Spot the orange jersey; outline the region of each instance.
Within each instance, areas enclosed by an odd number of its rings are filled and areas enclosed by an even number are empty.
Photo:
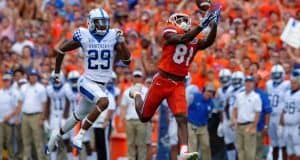
[[[169,45],[164,44],[162,48],[163,50],[162,56],[160,58],[158,64],[158,68],[163,71],[174,75],[183,77],[187,75],[190,65],[193,60],[198,49],[198,44],[197,46],[198,40],[196,39],[185,44],[167,44]],[[183,30],[177,27],[171,26],[172,27],[168,27],[163,30],[163,37],[165,38],[167,34],[172,33],[179,34],[183,34],[184,32]]]

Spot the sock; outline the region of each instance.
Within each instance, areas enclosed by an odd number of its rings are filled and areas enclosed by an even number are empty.
[[[79,132],[77,133],[83,135],[86,133],[86,132],[87,131],[81,128]]]
[[[181,155],[188,152],[188,146],[186,145],[181,145],[180,148],[180,155]]]
[[[234,150],[228,150],[227,152],[227,156],[228,160],[235,160],[236,158],[236,151]]]
[[[50,155],[50,160],[56,160],[57,158],[57,152],[51,152]]]
[[[72,160],[73,157],[71,152],[68,152],[67,155],[67,160]]]
[[[66,133],[72,129],[76,124],[78,122],[74,116],[75,113],[73,113],[72,116],[69,117],[66,121],[64,125],[65,126],[62,126],[61,130],[63,133]],[[62,135],[61,131],[60,133]]]

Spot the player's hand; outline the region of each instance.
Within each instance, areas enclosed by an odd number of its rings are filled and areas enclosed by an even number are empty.
[[[219,22],[221,18],[221,7],[219,8],[212,13],[216,15],[216,16],[214,20],[214,24],[216,24],[216,26]]]
[[[205,28],[216,18],[217,14],[214,13],[216,12],[210,12],[201,20],[200,25],[201,28]]]
[[[55,84],[60,83],[60,77],[59,79],[60,75],[59,73],[55,73],[54,76],[54,83],[57,83]]]
[[[116,32],[116,39],[118,43],[120,43],[125,42],[125,38],[123,34],[123,31],[119,29],[117,29]]]

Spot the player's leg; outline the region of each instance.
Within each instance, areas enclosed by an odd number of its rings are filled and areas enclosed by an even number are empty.
[[[279,156],[279,150],[280,152],[279,143],[279,139],[277,135],[277,125],[274,121],[276,120],[272,120],[272,116],[271,118],[271,121],[269,127],[269,134],[271,142],[271,145],[273,149],[272,152],[272,156],[273,160],[278,160]]]
[[[282,153],[282,158],[283,160],[287,160],[288,159],[287,156],[287,147],[285,146],[283,147],[281,147]]]
[[[235,131],[231,128],[230,123],[229,121],[225,121],[227,122],[223,122],[224,128],[224,138],[226,150],[227,155],[227,159],[230,160],[235,160],[237,156],[236,147],[234,143],[236,140]]]
[[[188,136],[187,117],[187,105],[185,93],[185,89],[184,82],[173,82],[172,90],[171,94],[167,97],[167,101],[170,108],[172,112],[175,117],[178,127],[178,137],[180,149],[179,150],[180,156],[179,154],[179,159],[198,159],[199,154],[196,152],[188,153]]]
[[[161,103],[164,98],[167,91],[167,86],[164,85],[165,83],[159,75],[154,78],[152,83],[144,100],[143,99],[140,93],[141,88],[137,87],[139,86],[133,87],[133,88],[130,92],[130,94],[134,97],[135,101],[135,105],[136,111],[138,115],[140,120],[143,122],[148,122],[153,116],[155,112]]]
[[[100,113],[105,110],[108,106],[109,101],[108,100],[105,93],[101,90],[98,90],[98,92],[99,93],[94,95],[99,95],[99,98],[93,98],[96,99],[96,107],[95,104],[90,102],[89,106],[86,106],[86,108],[94,107],[92,109],[83,121],[83,123],[81,127],[79,132],[72,140],[73,145],[77,148],[80,149],[82,148],[82,144],[84,136],[86,132],[92,125],[96,120]],[[97,92],[93,92],[96,93],[98,93]]]

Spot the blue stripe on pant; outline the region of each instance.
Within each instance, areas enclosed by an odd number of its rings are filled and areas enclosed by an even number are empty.
[[[81,93],[90,100],[93,101],[94,99],[94,95],[84,88],[80,86],[79,91],[80,89],[80,93]]]

